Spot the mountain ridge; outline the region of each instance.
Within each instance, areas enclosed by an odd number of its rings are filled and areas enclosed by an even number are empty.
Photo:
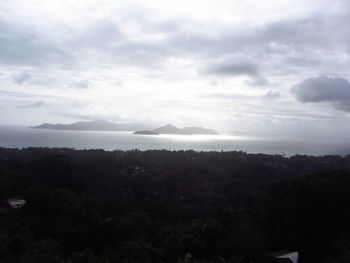
[[[147,129],[149,126],[142,123],[122,123],[112,122],[104,120],[95,120],[93,121],[81,121],[69,124],[58,124],[44,123],[40,125],[32,127],[30,128],[39,129],[44,129],[65,130],[86,130],[109,131],[134,131],[140,129]]]
[[[84,130],[107,131],[135,131],[134,134],[153,135],[166,134],[189,135],[194,135],[198,134],[207,135],[215,135],[219,134],[215,130],[192,126],[190,127],[179,128],[171,124],[167,124],[154,129],[149,129],[149,125],[141,123],[122,123],[112,122],[104,120],[96,120],[92,121],[79,121],[74,123],[68,124],[59,124],[44,123],[40,125],[31,127],[35,129],[42,129],[65,130]]]
[[[188,135],[218,135],[219,133],[214,130],[201,127],[186,127],[182,128],[182,129],[170,124],[165,125],[152,130],[135,131],[134,134],[153,135],[164,134]]]

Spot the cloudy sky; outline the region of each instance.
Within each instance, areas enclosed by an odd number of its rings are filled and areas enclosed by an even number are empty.
[[[350,5],[347,0],[260,0],[150,0],[144,1],[114,0],[0,0],[0,123],[31,125],[47,122],[67,123],[79,120],[89,120],[99,118],[122,122],[147,122],[155,125],[169,123],[181,126],[198,125],[229,132],[246,132],[256,134],[281,134],[335,136],[350,136]]]

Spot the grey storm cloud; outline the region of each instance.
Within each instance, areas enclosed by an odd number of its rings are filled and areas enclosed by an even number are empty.
[[[229,77],[246,76],[250,79],[245,81],[246,84],[252,86],[264,86],[269,83],[268,79],[263,76],[262,75],[258,66],[256,62],[252,59],[246,56],[242,55],[237,55],[233,56],[230,56],[218,62],[214,62],[213,64],[208,66],[200,72],[204,75],[213,75],[225,77]]]
[[[350,113],[350,82],[346,79],[337,77],[319,76],[321,77],[307,79],[300,83],[292,87],[292,90],[299,101],[303,103],[316,103],[327,102],[331,105],[336,109],[345,111]]]
[[[252,76],[254,77],[259,75],[259,73],[258,66],[251,60],[247,58],[233,57],[234,58],[229,58],[222,61],[209,66],[208,67],[208,68],[204,70],[203,74],[210,74],[226,76],[242,76],[240,75]]]

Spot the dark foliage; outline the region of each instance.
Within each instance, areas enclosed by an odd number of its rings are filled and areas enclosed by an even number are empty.
[[[151,151],[119,151],[56,149],[41,148],[13,149],[0,148],[0,200],[16,197],[25,199],[27,204],[19,209],[8,209],[3,204],[0,213],[0,262],[85,262],[172,262],[196,260],[206,262],[270,262],[268,255],[273,250],[287,249],[300,251],[302,262],[349,262],[350,248],[350,229],[348,225],[350,218],[350,172],[350,157],[329,156],[319,157],[298,156],[288,157],[239,152]]]

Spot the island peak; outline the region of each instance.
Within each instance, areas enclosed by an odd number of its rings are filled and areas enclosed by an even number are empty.
[[[137,131],[133,133],[136,134],[153,135],[164,134],[187,135],[219,135],[217,134],[219,133],[214,130],[200,127],[189,127],[179,128],[171,124],[167,124],[165,125],[152,130],[147,130]]]

